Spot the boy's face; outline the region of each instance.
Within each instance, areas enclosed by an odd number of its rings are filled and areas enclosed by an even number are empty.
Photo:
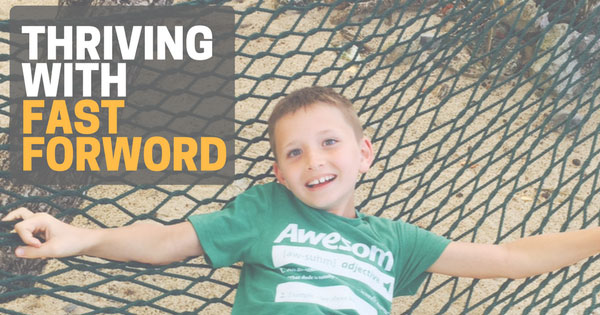
[[[284,116],[275,124],[275,141],[277,161],[274,166],[274,172],[279,182],[287,187],[298,198],[309,206],[327,211],[342,216],[355,217],[354,208],[354,188],[359,174],[367,171],[373,159],[373,153],[370,141],[364,137],[358,140],[352,128],[346,120],[340,110],[333,106],[321,103],[317,103]]]

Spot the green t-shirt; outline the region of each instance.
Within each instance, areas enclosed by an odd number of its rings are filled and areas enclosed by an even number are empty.
[[[434,263],[450,241],[407,223],[357,213],[358,218],[350,219],[312,208],[304,204],[282,185],[274,183],[253,187],[238,196],[221,211],[208,214],[191,216],[189,220],[193,225],[204,250],[208,262],[214,267],[228,266],[239,261],[244,262],[232,314],[390,314],[393,296],[414,294],[426,275],[425,270]]]

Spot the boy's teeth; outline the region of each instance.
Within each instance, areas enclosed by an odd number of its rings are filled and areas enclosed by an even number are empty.
[[[310,186],[317,185],[315,184],[323,183],[330,180],[334,178],[334,176],[325,176],[318,179],[313,180],[307,184]]]

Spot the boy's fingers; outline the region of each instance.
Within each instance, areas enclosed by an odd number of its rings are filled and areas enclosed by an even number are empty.
[[[31,218],[29,220],[18,222],[20,223],[15,224],[14,229],[25,244],[35,247],[40,247],[42,244],[40,240],[34,236],[37,234],[42,233],[47,230],[47,223],[44,221],[45,217],[43,214],[39,214],[36,216],[32,214]]]
[[[40,240],[35,237],[34,238],[32,227],[26,226],[18,226],[20,227],[15,226],[15,229],[17,233],[23,242],[28,245],[36,247],[40,247],[42,244]]]
[[[30,246],[20,246],[16,248],[15,253],[16,256],[22,258],[43,258],[48,257],[47,253],[47,246],[43,246],[38,248]]]
[[[26,219],[35,214],[28,209],[23,207],[17,209],[12,211],[5,216],[0,220],[5,221],[12,221],[20,219]]]

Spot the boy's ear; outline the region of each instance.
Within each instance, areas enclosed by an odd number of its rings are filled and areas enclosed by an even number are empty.
[[[278,182],[283,185],[287,187],[285,180],[277,163],[278,162],[274,162],[273,167],[274,172]]]
[[[360,167],[359,169],[360,173],[366,173],[370,167],[374,159],[374,154],[372,146],[372,144],[368,138],[367,137],[363,137],[360,142],[360,148],[361,160]]]

